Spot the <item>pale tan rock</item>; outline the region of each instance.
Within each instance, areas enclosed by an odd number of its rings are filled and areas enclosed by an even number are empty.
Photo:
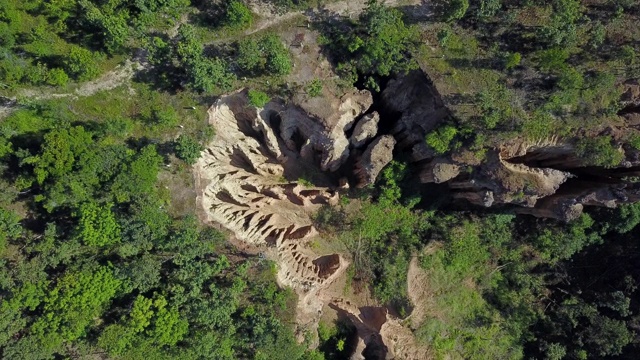
[[[209,122],[216,130],[216,137],[208,146],[194,166],[194,170],[199,190],[198,203],[203,209],[207,221],[219,223],[234,233],[238,239],[252,245],[274,248],[280,266],[278,277],[282,284],[286,284],[305,292],[321,287],[337,273],[343,272],[346,263],[339,255],[319,256],[305,249],[305,243],[317,234],[309,215],[325,204],[335,204],[339,201],[337,192],[322,187],[306,187],[284,180],[285,166],[297,168],[297,154],[289,151],[271,126],[272,109],[268,107],[259,111],[248,105],[244,92],[237,92],[220,98],[209,110]]]
[[[379,113],[375,111],[362,117],[356,124],[352,135],[350,139],[351,145],[356,148],[362,147],[367,141],[371,139],[377,134],[378,130],[378,125],[380,117]]]

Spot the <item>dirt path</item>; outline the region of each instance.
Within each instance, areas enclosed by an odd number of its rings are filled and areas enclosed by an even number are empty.
[[[343,0],[326,4],[319,8],[313,9],[294,11],[283,14],[277,14],[272,6],[259,2],[255,2],[251,4],[252,11],[259,15],[261,18],[256,25],[243,34],[250,35],[285,22],[301,15],[305,16],[310,20],[323,13],[327,13],[354,18],[364,11],[367,5],[367,0]],[[385,5],[392,7],[403,5],[416,5],[421,3],[421,0],[386,0]]]
[[[2,119],[10,114],[19,104],[16,98],[25,98],[33,100],[48,100],[62,98],[74,98],[91,96],[101,91],[107,91],[129,83],[137,71],[144,69],[145,65],[127,59],[124,64],[118,66],[112,70],[107,72],[98,78],[94,80],[80,84],[73,92],[63,93],[58,93],[45,89],[24,89],[15,97],[7,98],[3,98],[0,104],[0,119]],[[129,92],[133,92],[132,88]]]
[[[7,116],[18,106],[17,98],[25,98],[35,100],[46,100],[70,97],[74,98],[90,96],[102,91],[110,90],[130,82],[136,72],[144,69],[148,65],[137,61],[128,60],[123,64],[104,74],[97,79],[81,84],[73,92],[59,93],[46,89],[24,89],[15,97],[8,98],[0,97],[0,120]],[[290,12],[283,14],[277,14],[271,6],[257,1],[250,5],[253,11],[262,18],[250,29],[246,31],[244,35],[250,35],[281,24],[302,15],[311,21],[322,14],[332,14],[351,17],[357,16],[366,8],[367,0],[342,0],[327,4],[315,9],[302,10]],[[388,0],[384,2],[387,6],[412,5],[420,4],[421,0]],[[170,36],[177,36],[177,26],[170,31]],[[224,37],[216,41],[216,43],[230,40]],[[183,23],[188,19],[184,16],[180,19],[179,24]]]

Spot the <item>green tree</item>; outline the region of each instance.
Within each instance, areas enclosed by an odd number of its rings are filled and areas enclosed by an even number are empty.
[[[8,240],[16,238],[22,234],[22,228],[19,222],[19,217],[13,212],[6,209],[0,208],[0,254],[2,254],[8,241]]]
[[[159,169],[162,159],[157,153],[155,146],[149,145],[143,148],[127,163],[122,165],[121,171],[117,175],[114,180],[110,190],[117,202],[126,202],[139,197],[150,194],[153,190],[156,182]]]
[[[450,150],[451,143],[457,134],[457,130],[455,127],[447,125],[449,126],[444,126],[429,133],[426,137],[426,143],[432,148],[439,154],[442,154]]]
[[[271,99],[270,98],[267,94],[263,92],[258,90],[250,89],[248,92],[249,105],[260,108],[264,107]]]
[[[277,34],[269,34],[260,39],[259,43],[262,51],[265,55],[265,68],[270,74],[280,76],[289,74],[292,68],[291,55]]]
[[[251,11],[245,4],[238,0],[232,0],[227,4],[226,13],[226,24],[232,28],[243,29],[250,27],[253,20],[253,17]]]
[[[242,40],[237,43],[237,52],[236,63],[241,71],[251,74],[256,74],[264,70],[266,60],[263,56],[260,44],[254,39],[247,38]]]
[[[111,209],[112,204],[106,204],[101,206],[94,202],[88,202],[81,206],[79,212],[78,236],[87,246],[105,246],[114,244],[120,242],[120,228]]]
[[[64,60],[66,72],[78,81],[84,81],[93,79],[100,73],[96,62],[96,54],[95,54],[88,50],[78,46],[73,46],[69,54]]]
[[[569,58],[569,54],[566,49],[556,48],[552,48],[547,50],[542,51],[537,54],[537,61],[541,69],[545,71],[556,71],[565,67],[565,61]]]
[[[69,174],[82,158],[90,152],[89,148],[92,143],[92,134],[87,132],[81,125],[67,129],[65,128],[52,130],[44,136],[44,141],[41,154],[27,160],[28,163],[34,164],[34,172],[39,183],[42,184],[47,178],[52,177],[58,178]]]
[[[54,350],[61,345],[63,341],[72,341],[86,335],[87,328],[93,324],[96,317],[100,316],[107,306],[118,292],[121,282],[115,278],[111,269],[106,267],[101,267],[92,271],[86,270],[79,272],[70,272],[61,277],[54,288],[48,293],[44,300],[43,316],[39,317],[30,330],[44,346]]]
[[[464,17],[469,7],[469,0],[446,0],[444,4],[444,17],[446,21],[455,21],[460,19]]]
[[[406,25],[402,19],[402,15],[397,9],[390,9],[375,1],[370,1],[367,8],[360,18],[361,26],[348,41],[351,45],[349,51],[354,55],[356,66],[361,73],[385,76],[398,72],[404,72],[417,67],[410,54],[416,49],[418,36],[416,28]]]
[[[505,64],[504,66],[506,70],[509,70],[516,67],[520,65],[521,59],[521,54],[517,52],[513,53],[508,53],[505,57],[505,61],[504,59]]]
[[[579,157],[582,158],[586,165],[610,167],[618,165],[624,158],[623,152],[612,144],[612,140],[610,136],[599,136],[594,138],[590,137],[580,139],[576,146],[576,152]]]
[[[194,164],[200,156],[200,154],[205,148],[196,140],[192,137],[188,135],[183,134],[178,137],[175,144],[175,148],[177,157],[183,160],[190,165]]]

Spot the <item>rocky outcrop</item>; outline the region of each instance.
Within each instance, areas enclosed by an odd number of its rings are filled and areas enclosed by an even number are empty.
[[[357,186],[361,188],[374,182],[380,172],[393,158],[393,149],[396,143],[395,139],[389,135],[385,135],[377,138],[367,148],[356,165],[355,169],[355,173],[359,180]]]
[[[357,306],[349,301],[342,299],[333,299],[328,305],[335,310],[340,318],[348,321],[356,328],[358,339],[355,352],[350,358],[354,360],[377,359],[431,359],[435,356],[428,347],[417,343],[415,336],[410,329],[402,325],[401,320],[390,314],[386,307],[378,306]]]
[[[373,101],[370,93],[366,91],[358,91],[354,90],[338,98],[324,97],[317,97],[305,100],[279,109],[281,121],[279,128],[281,136],[289,150],[302,153],[303,157],[309,161],[318,162],[322,171],[335,172],[345,163],[350,154],[350,142],[346,134],[353,126],[357,118],[363,114],[371,106]]]
[[[453,200],[458,203],[484,207],[499,206],[521,213],[564,220],[570,220],[580,215],[585,206],[603,206],[610,207],[637,199],[637,189],[634,183],[628,182],[628,177],[640,176],[640,153],[634,149],[619,147],[625,154],[625,160],[615,168],[588,167],[578,155],[572,139],[562,139],[555,136],[533,141],[521,138],[514,139],[484,153],[470,150],[464,146],[444,156],[438,155],[426,145],[424,139],[429,132],[450,121],[449,114],[437,91],[423,73],[416,71],[390,81],[387,87],[382,93],[382,105],[386,113],[400,114],[398,119],[391,127],[391,132],[397,142],[395,150],[408,154],[420,182],[448,184]],[[640,126],[640,87],[637,80],[631,80],[624,84],[625,89],[621,101],[624,108],[621,114],[625,122],[618,128],[605,128],[602,132],[615,140],[624,138],[632,127]],[[579,134],[579,136],[596,136],[599,134]]]
[[[248,105],[245,94],[238,92],[221,98],[209,109],[209,121],[216,130],[216,138],[207,147],[194,167],[199,192],[198,203],[204,211],[205,221],[219,223],[234,233],[237,238],[247,243],[272,250],[280,265],[278,276],[280,282],[306,293],[314,291],[329,283],[344,270],[347,264],[339,254],[319,256],[305,246],[306,242],[317,233],[309,215],[324,204],[337,204],[338,193],[326,187],[305,187],[293,181],[287,181],[285,176],[297,178],[297,174],[291,170],[303,171],[305,165],[296,152],[290,149],[279,135],[282,131],[273,125],[275,109],[257,109]]]
[[[366,142],[373,138],[377,134],[378,130],[378,125],[380,118],[379,112],[374,111],[374,112],[365,115],[357,122],[350,140],[351,145],[356,148],[360,148],[366,144]]]

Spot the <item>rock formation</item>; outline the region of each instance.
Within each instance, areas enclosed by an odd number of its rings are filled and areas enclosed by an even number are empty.
[[[321,187],[305,187],[285,179],[285,168],[303,169],[296,154],[285,146],[285,141],[276,134],[281,130],[272,128],[270,116],[276,113],[272,110],[258,110],[248,105],[244,93],[239,92],[221,98],[209,109],[209,122],[217,130],[217,135],[194,166],[200,194],[197,200],[205,211],[207,221],[217,222],[229,229],[241,240],[254,245],[275,248],[281,267],[278,277],[282,283],[306,292],[330,282],[333,276],[343,270],[347,263],[337,254],[319,257],[304,247],[305,242],[317,233],[309,215],[323,204],[335,204],[339,198],[337,192]],[[289,126],[287,122],[283,121],[284,126]]]
[[[355,324],[360,338],[356,359],[366,354],[379,358],[430,358],[429,352],[412,342],[411,332],[380,307],[355,307],[346,300],[329,298],[321,293],[344,272],[348,264],[340,254],[317,254],[306,244],[317,233],[310,215],[325,204],[332,205],[338,203],[338,192],[353,185],[363,187],[374,182],[383,168],[400,152],[411,163],[414,175],[420,182],[447,185],[454,202],[481,207],[497,206],[519,213],[568,221],[580,216],[585,206],[614,207],[622,203],[640,201],[640,185],[627,179],[640,175],[640,151],[624,147],[625,160],[615,168],[586,166],[579,157],[571,139],[550,138],[533,141],[517,138],[479,155],[463,146],[448,154],[437,154],[424,140],[427,134],[451,120],[449,112],[436,90],[424,74],[417,71],[390,81],[380,97],[379,112],[369,110],[373,101],[370,92],[353,90],[339,97],[304,98],[288,103],[273,101],[260,110],[248,105],[245,93],[241,91],[221,97],[209,110],[209,122],[216,130],[216,135],[194,167],[199,194],[198,203],[204,211],[205,220],[219,223],[234,233],[239,240],[263,248],[280,265],[277,276],[280,283],[292,287],[300,295],[298,307],[299,325],[315,327],[324,304],[331,302],[336,310]],[[630,82],[623,97],[625,108],[621,113],[628,127],[635,121],[640,125],[640,88],[636,82]],[[622,139],[623,129],[603,129],[616,141]],[[297,179],[310,177],[317,186],[303,186]]]
[[[355,127],[352,135],[350,139],[351,145],[356,148],[360,148],[365,145],[365,143],[371,139],[377,134],[378,130],[378,125],[380,118],[379,112],[374,111],[374,112],[367,114],[360,119],[357,123]]]
[[[510,208],[517,213],[529,214],[540,217],[549,217],[567,221],[578,217],[585,206],[602,206],[613,207],[619,204],[638,200],[640,196],[640,186],[625,180],[629,177],[640,175],[640,153],[634,149],[624,149],[625,160],[616,168],[588,167],[577,155],[572,139],[560,139],[556,137],[534,141],[518,138],[503,144],[497,149],[487,151],[483,158],[464,148],[443,156],[437,154],[425,144],[424,138],[427,134],[447,121],[449,114],[437,91],[422,72],[417,71],[390,81],[382,96],[382,105],[386,112],[400,114],[398,120],[392,125],[392,133],[397,142],[396,150],[409,154],[420,181],[424,183],[443,183],[448,184],[454,201],[485,207],[498,206]],[[640,87],[636,80],[627,81],[622,99],[624,108],[621,114],[626,122],[621,129],[603,129],[615,140],[623,137],[625,126],[636,126],[640,123]]]
[[[374,182],[380,172],[393,158],[393,149],[396,142],[393,136],[385,135],[377,138],[368,146],[355,167],[355,173],[359,180],[358,187],[363,187]]]

